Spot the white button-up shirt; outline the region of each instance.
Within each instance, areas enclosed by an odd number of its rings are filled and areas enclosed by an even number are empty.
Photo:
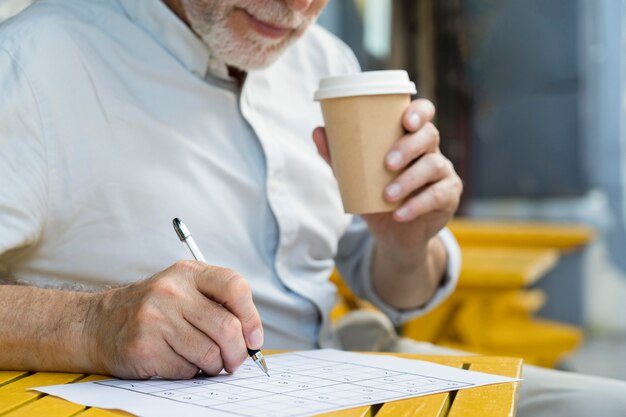
[[[234,269],[249,281],[263,321],[267,348],[306,348],[335,345],[328,315],[335,302],[336,289],[328,279],[335,264],[356,294],[371,301],[398,322],[431,309],[453,290],[459,270],[458,248],[447,230],[440,233],[448,249],[447,279],[426,307],[401,312],[384,303],[372,288],[370,273],[372,240],[362,219],[344,214],[335,178],[310,139],[313,128],[323,124],[319,107],[312,99],[318,80],[323,76],[359,71],[353,56],[343,44],[319,27],[313,27],[269,69],[250,72],[241,90],[233,80],[227,80],[203,43],[161,2],[139,0],[42,0],[0,27],[0,278],[56,288],[97,289],[130,283],[154,274],[180,259],[190,257],[172,230],[171,219],[178,216],[186,222],[209,263]]]

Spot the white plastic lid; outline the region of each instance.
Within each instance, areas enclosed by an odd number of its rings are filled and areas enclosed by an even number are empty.
[[[327,99],[343,97],[367,95],[398,94],[416,94],[416,88],[414,83],[410,81],[407,72],[403,70],[387,70],[383,71],[373,71],[325,78],[320,80],[318,91],[315,92],[314,97],[316,101]]]

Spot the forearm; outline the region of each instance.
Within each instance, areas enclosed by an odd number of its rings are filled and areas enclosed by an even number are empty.
[[[82,372],[89,371],[89,363],[83,347],[83,326],[94,294],[65,291],[49,290],[26,286],[0,285],[0,352],[0,369]]]
[[[422,306],[432,298],[440,284],[446,271],[447,255],[445,247],[440,239],[436,235],[422,248],[415,248],[411,250],[401,250],[384,245],[376,244],[374,251],[372,267],[372,276],[374,288],[383,301],[399,309],[410,309]]]

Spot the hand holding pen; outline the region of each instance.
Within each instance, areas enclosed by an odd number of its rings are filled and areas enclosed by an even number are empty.
[[[179,238],[187,248],[195,260],[206,263],[206,261],[189,230],[183,222],[176,217],[173,221],[173,226]],[[264,373],[269,376],[267,365],[262,353],[259,349],[247,347],[246,346],[248,354]]]
[[[143,379],[153,377],[172,379],[192,378],[201,370],[208,375],[216,375],[222,371],[235,372],[248,356],[248,348],[259,349],[263,343],[263,330],[260,318],[252,299],[252,294],[247,281],[233,270],[184,259],[147,279],[134,282],[128,285],[92,294],[85,298],[85,315],[78,320],[82,324],[79,343],[81,355],[77,360],[82,364],[75,371],[106,374],[129,379]]]

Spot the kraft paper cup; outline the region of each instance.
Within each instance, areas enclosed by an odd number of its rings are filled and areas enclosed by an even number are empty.
[[[384,189],[398,174],[391,172],[385,168],[384,159],[391,147],[405,132],[402,123],[402,116],[410,102],[410,95],[416,93],[415,85],[410,80],[406,71],[399,70],[375,71],[327,78],[320,80],[319,87],[313,98],[321,104],[334,172],[337,179],[345,211],[358,214],[393,211],[402,203],[388,203],[383,196]]]

